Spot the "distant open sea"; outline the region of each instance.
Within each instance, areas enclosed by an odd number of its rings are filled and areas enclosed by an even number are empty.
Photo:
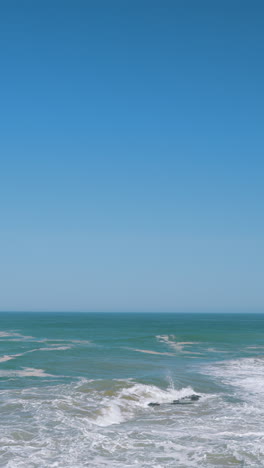
[[[0,313],[0,467],[27,468],[139,467],[143,468],[238,467],[264,467],[264,314],[236,314],[96,313]],[[155,407],[148,403],[159,403]]]

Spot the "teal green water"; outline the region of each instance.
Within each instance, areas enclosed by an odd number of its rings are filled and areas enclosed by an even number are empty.
[[[0,407],[1,414],[0,466],[15,467],[130,467],[189,467],[264,466],[264,434],[263,427],[264,405],[264,314],[155,314],[1,313],[0,318]],[[200,400],[193,401],[187,398],[194,394],[200,395]],[[155,407],[148,406],[150,402],[160,403]],[[176,399],[180,404],[171,404]]]

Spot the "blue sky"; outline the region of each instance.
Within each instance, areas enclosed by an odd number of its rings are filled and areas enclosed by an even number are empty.
[[[264,31],[264,6],[262,1],[132,0],[95,1],[67,0],[24,1],[4,0],[0,7],[0,64],[1,68],[0,159],[0,310],[161,311],[264,311],[263,185]]]

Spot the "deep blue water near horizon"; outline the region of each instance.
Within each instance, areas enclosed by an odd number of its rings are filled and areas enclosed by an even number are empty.
[[[0,445],[0,465],[11,468],[68,467],[178,467],[264,467],[264,433],[263,428],[264,406],[264,314],[176,313],[21,313],[0,313],[0,408],[1,422]],[[201,399],[192,401],[190,397],[196,393]],[[153,407],[148,404],[154,402],[160,405]]]

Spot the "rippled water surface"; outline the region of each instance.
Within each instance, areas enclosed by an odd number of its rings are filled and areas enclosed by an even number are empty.
[[[57,314],[1,313],[0,320],[0,466],[22,468],[143,467],[165,468],[214,467],[264,467],[264,314]],[[190,398],[198,394],[200,399]],[[155,407],[148,403],[159,403]]]

